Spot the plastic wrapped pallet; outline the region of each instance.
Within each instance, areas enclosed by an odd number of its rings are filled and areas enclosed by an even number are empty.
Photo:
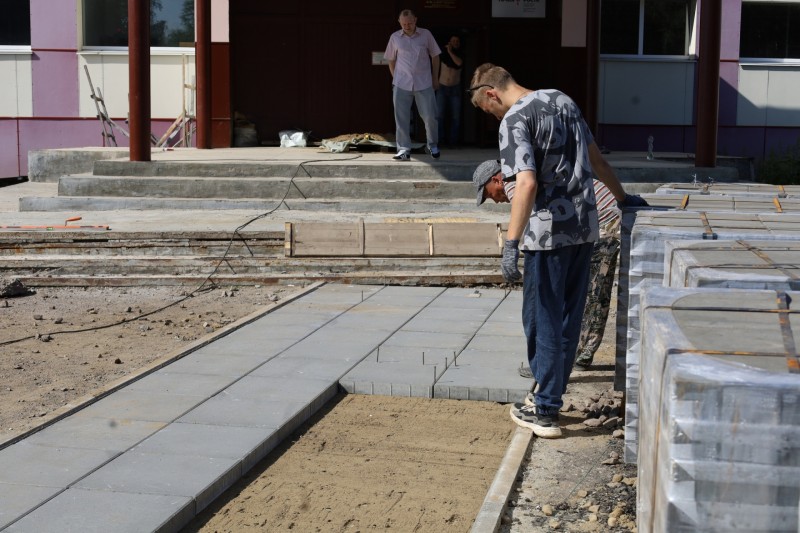
[[[630,240],[626,286],[619,285],[618,301],[627,297],[626,350],[620,362],[619,344],[620,328],[618,324],[617,373],[620,374],[620,364],[624,365],[626,400],[625,427],[625,448],[624,457],[626,462],[636,462],[637,439],[639,360],[639,295],[646,287],[663,284],[664,272],[665,242],[677,240],[734,240],[739,239],[800,241],[800,215],[784,214],[751,214],[747,213],[674,211],[664,212],[640,211],[629,236]],[[705,196],[706,201],[714,199]],[[722,199],[732,197],[716,197]]]
[[[800,293],[727,289],[683,289],[651,287],[643,293],[640,429],[637,506],[638,531],[644,533],[713,531],[772,532],[798,532],[798,502],[800,498],[800,373],[800,363],[794,339],[800,335],[800,313],[791,302],[800,302]]]
[[[761,183],[744,182],[740,183],[670,183],[663,185],[656,189],[656,194],[691,194],[724,195],[731,196],[754,195],[783,198],[792,197],[800,197],[800,186],[794,185],[776,185]]]
[[[735,240],[737,241],[666,241],[665,246],[665,269],[663,285],[671,287],[737,288],[755,290],[763,289],[776,290],[800,290],[800,243],[790,242]]]
[[[629,312],[627,272],[630,267],[630,233],[635,223],[638,212],[649,213],[653,211],[665,211],[669,210],[707,212],[785,213],[800,212],[800,198],[788,200],[775,197],[762,197],[752,196],[746,197],[713,195],[642,194],[649,204],[650,208],[624,209],[621,226],[620,268],[616,320],[616,367],[614,389],[625,390],[625,364],[628,345],[628,320]]]

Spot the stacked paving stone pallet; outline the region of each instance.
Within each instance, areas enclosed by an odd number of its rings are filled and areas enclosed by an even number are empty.
[[[687,210],[662,211],[641,209],[638,213],[627,213],[623,216],[620,272],[626,272],[626,276],[620,275],[617,316],[617,369],[615,385],[619,389],[620,376],[624,376],[626,395],[625,461],[635,463],[637,452],[639,357],[639,296],[646,287],[663,284],[665,242],[672,240],[732,240],[739,239],[800,241],[800,215],[794,215],[789,212],[800,213],[800,206],[795,199],[791,205],[782,205],[780,214],[757,214],[777,211],[775,205],[769,198],[710,196],[692,196],[691,201],[680,200]],[[669,203],[665,198],[682,199],[677,195],[662,195],[647,198],[651,205],[662,206]],[[691,206],[697,211],[688,211]]]
[[[664,286],[672,287],[734,288],[756,290],[764,289],[779,290],[800,290],[800,242],[760,241],[735,240],[737,241],[669,241],[665,243],[665,263]]]
[[[793,337],[798,337],[799,312],[791,302],[800,302],[800,292],[651,287],[644,292],[642,302],[641,414],[637,506],[638,531],[642,533],[714,531],[791,532],[798,531],[798,502],[800,498],[800,374],[794,372],[800,363]]]
[[[671,183],[660,186],[656,191],[657,194],[682,194],[725,195],[730,196],[749,195],[747,196],[757,195],[782,198],[793,198],[800,197],[800,186],[794,185],[776,185],[761,183]]]

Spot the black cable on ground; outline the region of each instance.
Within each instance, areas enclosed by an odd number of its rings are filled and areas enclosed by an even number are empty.
[[[73,330],[63,330],[38,334],[0,342],[0,347],[9,345],[46,335],[52,336],[56,335],[94,331],[105,329],[142,319],[181,303],[198,293],[212,290],[217,286],[211,279],[226,260],[234,241],[237,236],[244,241],[244,237],[239,232],[254,222],[266,217],[277,211],[285,201],[292,187],[301,168],[309,177],[313,177],[305,165],[311,163],[332,161],[330,159],[319,159],[300,162],[294,174],[290,179],[286,190],[277,205],[273,208],[252,218],[234,230],[225,251],[213,270],[198,287],[186,294],[180,299],[149,312],[108,324]],[[363,157],[359,154],[355,156],[335,159],[333,161],[344,161],[353,160]],[[248,251],[253,255],[252,250]],[[210,282],[209,286],[205,285]]]

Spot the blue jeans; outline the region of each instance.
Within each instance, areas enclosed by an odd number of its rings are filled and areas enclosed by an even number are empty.
[[[396,128],[396,139],[397,153],[411,151],[411,143],[410,132],[412,103],[416,102],[419,113],[425,125],[427,144],[430,151],[436,152],[438,143],[438,129],[436,119],[436,104],[434,92],[432,87],[419,91],[406,91],[393,85],[393,99]]]
[[[563,404],[562,396],[565,392],[575,358],[580,335],[588,285],[593,243],[585,243],[546,251],[524,252],[523,305],[522,311],[523,327],[527,339],[528,361],[539,388],[535,395],[535,403],[543,414],[556,414]]]
[[[452,145],[456,145],[459,139],[460,119],[462,100],[462,93],[461,84],[453,86],[440,85],[436,93],[438,130],[439,142]],[[449,129],[447,120],[449,117]]]

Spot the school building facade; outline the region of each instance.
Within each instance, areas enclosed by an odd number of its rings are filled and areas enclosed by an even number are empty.
[[[418,0],[377,2],[373,0],[266,2],[262,0],[210,0],[209,133],[212,147],[233,146],[236,115],[255,125],[260,143],[277,143],[279,130],[303,129],[315,140],[347,133],[394,132],[390,76],[382,54],[401,8],[414,9],[420,26],[432,31],[440,43],[457,34],[463,43],[465,89],[474,68],[486,60],[504,66],[527,88],[558,88],[570,94],[581,106],[601,145],[612,151],[646,151],[652,135],[654,152],[696,152],[698,117],[707,111],[699,86],[702,0]],[[91,89],[101,97],[110,117],[124,127],[129,110],[128,0],[7,0],[0,18],[0,177],[26,176],[28,150],[101,146],[108,141],[103,135]],[[800,132],[800,31],[800,3],[781,0],[714,0],[722,3],[716,29],[719,33],[718,81],[717,154],[760,158],[798,143]],[[150,0],[150,129],[159,138],[182,112],[196,112],[195,3],[204,0]],[[465,97],[462,110],[462,143],[490,147],[496,140],[497,121],[472,108]],[[118,131],[114,137],[121,147],[129,141]]]

